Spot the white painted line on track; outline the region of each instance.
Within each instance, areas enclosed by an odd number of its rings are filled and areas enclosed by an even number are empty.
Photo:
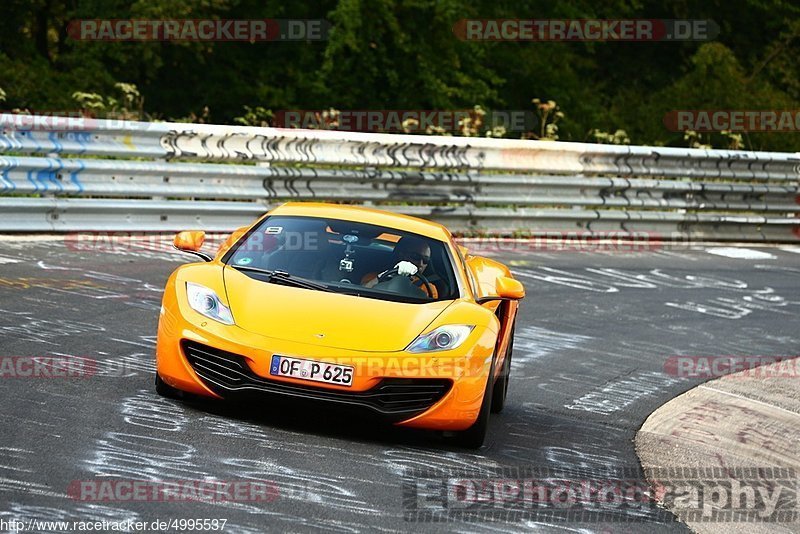
[[[7,235],[0,234],[0,242],[6,241],[13,242],[30,242],[53,241],[64,241],[64,235],[38,235],[34,234],[22,235],[11,234]]]
[[[724,247],[705,249],[708,253],[720,256],[737,259],[748,259],[757,260],[774,259],[777,257],[767,252],[760,251],[746,248]]]

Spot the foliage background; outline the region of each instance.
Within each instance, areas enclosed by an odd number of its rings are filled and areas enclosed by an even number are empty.
[[[786,0],[610,0],[606,1],[482,0],[463,2],[452,0],[299,0],[283,3],[254,0],[5,0],[0,25],[0,97],[3,109],[54,110],[121,109],[143,119],[196,120],[218,123],[263,123],[273,109],[464,109],[479,105],[484,109],[535,110],[534,98],[559,103],[559,140],[622,142],[675,146],[699,143],[728,147],[731,138],[719,135],[690,138],[667,131],[662,122],[665,112],[677,109],[799,109],[800,92],[800,3]],[[676,18],[713,19],[720,27],[720,35],[711,42],[587,43],[463,42],[454,37],[452,25],[461,18]],[[321,42],[217,43],[159,42],[78,42],[67,36],[67,23],[80,18],[325,18],[334,25],[330,40]],[[793,133],[745,134],[742,145],[751,149],[800,151],[800,135]],[[621,128],[627,135],[612,135]]]

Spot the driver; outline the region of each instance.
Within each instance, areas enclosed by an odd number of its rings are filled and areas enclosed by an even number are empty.
[[[405,236],[399,240],[394,249],[396,263],[392,269],[396,269],[399,275],[409,277],[411,282],[430,298],[434,299],[438,298],[438,292],[433,283],[425,284],[417,274],[422,275],[430,262],[431,252],[429,245],[419,238]],[[378,282],[379,273],[369,273],[362,278],[362,285],[366,287],[374,287]]]

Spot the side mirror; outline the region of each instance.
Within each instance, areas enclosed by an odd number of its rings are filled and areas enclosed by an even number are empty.
[[[522,283],[512,277],[511,273],[506,266],[494,260],[479,256],[470,256],[467,260],[467,266],[472,273],[477,284],[476,291],[477,295],[476,302],[480,304],[493,301],[504,300],[518,300],[524,298],[525,292]]]
[[[249,230],[250,226],[244,226],[238,228],[232,232],[220,246],[217,252],[217,256],[220,257],[226,253],[233,245],[237,241]]]
[[[519,300],[525,298],[525,289],[521,282],[510,277],[502,276],[497,279],[496,286],[496,292],[498,296],[503,299],[508,299]]]
[[[213,258],[209,255],[200,251],[204,243],[205,237],[205,231],[183,231],[176,234],[176,235],[173,241],[174,248],[187,253],[195,255],[207,261],[211,261]]]

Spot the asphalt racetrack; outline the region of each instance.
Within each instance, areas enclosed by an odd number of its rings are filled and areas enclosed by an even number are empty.
[[[33,240],[0,240],[0,346],[5,362],[18,358],[71,356],[98,362],[91,377],[30,377],[7,370],[0,380],[0,520],[150,521],[193,518],[226,520],[225,532],[383,532],[406,531],[511,532],[523,531],[640,532],[686,531],[686,527],[667,512],[645,501],[583,506],[586,513],[571,515],[555,504],[488,503],[497,513],[469,516],[464,496],[436,494],[436,486],[448,477],[559,476],[588,477],[620,471],[634,478],[641,472],[632,439],[647,416],[664,403],[706,379],[678,377],[666,363],[673,355],[797,356],[800,339],[800,247],[731,249],[707,246],[681,250],[558,252],[507,250],[491,253],[510,265],[527,290],[518,322],[507,408],[492,419],[486,445],[477,452],[455,448],[443,436],[365,423],[343,414],[295,408],[285,403],[239,406],[216,403],[186,403],[157,397],[153,387],[155,334],[162,288],[170,272],[181,262],[194,260],[178,253],[132,249],[101,251],[77,250],[58,238]],[[270,499],[198,501],[85,497],[75,492],[76,484],[112,480],[189,481],[269,481]]]

